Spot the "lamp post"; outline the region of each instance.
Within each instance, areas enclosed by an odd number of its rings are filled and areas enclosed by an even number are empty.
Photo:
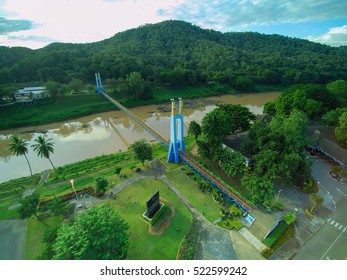
[[[278,193],[275,200],[276,202],[278,200],[280,193],[282,190],[281,188],[278,192]]]

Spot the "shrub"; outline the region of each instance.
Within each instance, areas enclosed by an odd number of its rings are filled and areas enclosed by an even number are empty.
[[[218,226],[231,230],[231,229],[240,230],[243,226],[241,222],[236,218],[232,219],[229,219],[221,221],[218,223],[217,224]]]
[[[98,193],[100,192],[104,193],[106,190],[108,183],[108,182],[105,178],[101,177],[96,177],[98,178],[95,178],[96,185],[95,188],[95,192]]]
[[[119,175],[122,169],[121,167],[117,167],[115,170],[115,174]]]
[[[235,206],[236,205],[231,205],[230,208],[229,212],[236,217],[240,216],[242,215],[242,211]]]
[[[286,214],[283,217],[283,221],[289,225],[293,223],[294,223],[294,222],[296,219],[296,217],[294,213],[290,212]]]

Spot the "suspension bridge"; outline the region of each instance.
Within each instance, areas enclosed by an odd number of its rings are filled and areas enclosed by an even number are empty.
[[[154,130],[146,124],[139,118],[116,100],[107,94],[104,89],[101,82],[100,74],[96,73],[95,75],[96,79],[97,93],[103,96],[140,126],[160,143],[169,150],[168,161],[182,162],[188,166],[202,177],[225,195],[226,198],[241,210],[247,213],[254,209],[255,206],[243,196],[234,190],[214,174],[204,167],[199,164],[192,158],[185,154],[183,135],[183,116],[181,111],[183,104],[181,100],[179,100],[179,110],[178,114],[175,114],[175,103],[173,99],[172,100],[171,130],[170,143]],[[178,139],[176,133],[176,123],[178,119],[179,124]]]

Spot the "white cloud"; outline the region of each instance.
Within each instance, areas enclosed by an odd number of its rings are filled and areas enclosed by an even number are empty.
[[[37,27],[34,29],[12,33],[11,35],[18,38],[27,36],[46,37],[51,37],[54,41],[71,42],[89,42],[98,41],[113,36],[115,33],[147,23],[154,23],[170,18],[159,14],[157,10],[164,9],[170,12],[174,6],[180,4],[180,0],[168,3],[158,0],[117,1],[87,0],[61,0],[57,1],[37,0],[31,0],[23,5],[24,0],[7,0],[1,9],[8,15],[6,19],[16,20],[23,19],[35,22]],[[2,38],[0,45],[14,45],[19,41],[10,42]]]
[[[292,23],[329,20],[342,18],[346,18],[347,1],[335,0],[202,0],[63,0],[56,1],[37,0],[0,0],[0,15],[8,20],[12,20],[33,22],[33,29],[9,33],[0,37],[0,45],[23,45],[35,48],[45,46],[51,37],[51,41],[70,42],[90,42],[102,40],[110,37],[118,32],[148,23],[154,23],[169,19],[177,19],[189,21],[202,27],[226,31],[247,30],[254,26],[269,26],[282,23]]]
[[[316,42],[336,47],[343,46],[347,46],[347,25],[343,25],[345,26],[331,28],[327,33],[320,36],[314,37],[309,37],[306,39]]]
[[[225,31],[243,29],[255,26],[267,26],[284,23],[297,23],[313,21],[321,21],[334,19],[345,18],[347,9],[347,1],[335,0],[279,0],[275,1],[271,0],[188,0],[179,5],[176,9],[166,12],[166,14],[178,19],[187,20],[207,28],[218,28]]]

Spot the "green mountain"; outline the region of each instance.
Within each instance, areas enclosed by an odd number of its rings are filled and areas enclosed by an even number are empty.
[[[150,24],[116,34],[111,38],[99,42],[86,44],[76,44],[54,43],[42,49],[32,50],[25,48],[14,48],[0,47],[0,86],[5,84],[37,82],[41,83],[51,80],[65,84],[74,78],[92,83],[95,72],[100,72],[104,79],[124,77],[128,74],[135,71],[140,72],[145,79],[154,84],[169,84],[174,85],[204,83],[214,81],[230,84],[241,89],[252,84],[270,84],[325,83],[338,79],[347,79],[347,47],[334,48],[305,40],[286,37],[278,35],[267,35],[250,32],[235,32],[223,33],[212,30],[203,29],[186,22],[173,20],[154,24]]]

